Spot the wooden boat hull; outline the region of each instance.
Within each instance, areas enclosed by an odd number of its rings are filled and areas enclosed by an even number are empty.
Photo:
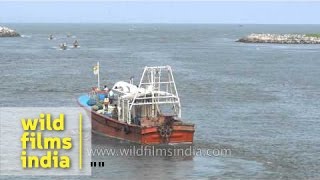
[[[97,113],[86,108],[91,115],[92,128],[92,132],[102,135],[110,137],[142,144],[193,144],[194,128],[194,124],[188,124],[180,122],[178,123],[173,123],[171,126],[171,132],[169,136],[165,137],[161,136],[158,126],[143,127],[136,125],[124,123],[103,115]]]

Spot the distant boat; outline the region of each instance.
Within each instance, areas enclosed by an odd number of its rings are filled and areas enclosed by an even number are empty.
[[[134,85],[130,83],[122,81],[115,83],[112,89],[104,91],[95,88],[87,95],[83,95],[78,98],[78,103],[91,114],[92,132],[106,136],[138,143],[143,144],[192,144],[195,130],[194,124],[183,122],[181,118],[181,109],[180,100],[177,91],[171,68],[170,66],[159,66],[155,67],[145,67],[141,78],[139,86]],[[93,71],[99,73],[98,64]]]
[[[55,39],[54,38],[52,34],[50,34],[48,39],[51,40]]]
[[[59,47],[60,47],[61,50],[66,50],[67,48],[67,44],[65,43],[61,43]]]
[[[78,48],[79,47],[79,43],[76,39],[73,43],[73,47],[76,48]]]

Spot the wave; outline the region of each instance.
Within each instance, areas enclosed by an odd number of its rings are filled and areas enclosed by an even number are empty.
[[[31,38],[33,36],[29,35],[23,35],[22,33],[21,37],[24,38]]]

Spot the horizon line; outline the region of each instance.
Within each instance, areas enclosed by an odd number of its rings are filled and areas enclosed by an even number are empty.
[[[2,24],[122,24],[126,25],[133,24],[168,24],[168,25],[172,24],[176,24],[181,25],[186,24],[211,25],[320,25],[320,23],[206,23],[188,22],[173,22],[175,23],[170,22],[166,23],[167,22],[0,22],[0,26]]]

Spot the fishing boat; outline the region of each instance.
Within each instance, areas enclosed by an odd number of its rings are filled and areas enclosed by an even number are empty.
[[[110,137],[134,142],[142,144],[192,144],[195,130],[194,124],[184,122],[181,118],[181,106],[172,70],[170,66],[159,66],[155,67],[145,67],[141,77],[139,85],[134,85],[131,77],[130,82],[120,81],[115,83],[111,89],[101,90],[98,88],[93,88],[89,93],[78,98],[78,103],[91,114],[92,132]],[[99,88],[99,66],[97,64],[98,72],[98,86]]]
[[[59,46],[61,50],[66,50],[67,48],[67,44],[65,43],[61,43]]]
[[[53,40],[54,38],[52,34],[50,34],[48,40]]]
[[[73,43],[73,48],[78,48],[79,47],[79,43],[76,39]]]

